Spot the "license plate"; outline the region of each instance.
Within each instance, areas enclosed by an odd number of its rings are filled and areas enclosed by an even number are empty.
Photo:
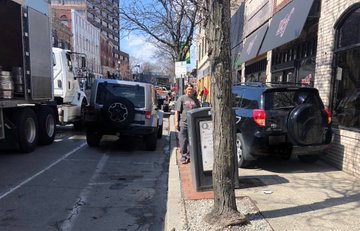
[[[286,137],[284,135],[280,135],[278,136],[269,136],[269,144],[272,145],[276,144],[285,143],[286,141]]]

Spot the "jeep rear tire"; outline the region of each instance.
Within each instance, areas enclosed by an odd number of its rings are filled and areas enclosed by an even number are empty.
[[[92,129],[88,129],[86,132],[86,138],[88,146],[93,147],[98,147],[100,143],[102,136],[103,135],[99,132]]]
[[[157,132],[157,138],[160,139],[162,138],[163,132],[163,125],[160,125]]]
[[[133,122],[135,116],[135,112],[133,103],[127,99],[123,97],[116,97],[107,103],[106,103],[103,108],[103,114],[106,121],[107,121],[113,126],[119,129],[125,128],[127,126],[132,122]]]
[[[146,144],[146,149],[149,151],[155,151],[157,146],[157,139],[158,133],[157,129],[152,133],[144,136],[145,146]]]

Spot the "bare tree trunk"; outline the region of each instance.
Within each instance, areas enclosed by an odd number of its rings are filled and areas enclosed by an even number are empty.
[[[234,158],[235,152],[234,141],[235,137],[234,124],[235,124],[232,110],[231,91],[232,82],[231,77],[230,33],[230,0],[207,0],[208,25],[206,33],[210,43],[210,48],[209,52],[211,69],[211,87],[212,98],[211,96],[213,129],[214,133],[213,137],[214,153],[213,181],[214,199],[214,206],[211,212],[204,219],[211,224],[217,224],[223,227],[234,225],[242,224],[246,222],[245,216],[237,211],[234,187]]]

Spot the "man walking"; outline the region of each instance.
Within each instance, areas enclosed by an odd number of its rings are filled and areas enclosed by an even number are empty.
[[[189,144],[188,135],[187,116],[187,112],[192,109],[200,107],[200,102],[194,96],[194,87],[191,83],[187,83],[184,87],[185,91],[183,95],[177,100],[175,107],[175,112],[174,121],[175,127],[179,132],[180,151],[182,156],[180,161],[184,164],[190,163]]]

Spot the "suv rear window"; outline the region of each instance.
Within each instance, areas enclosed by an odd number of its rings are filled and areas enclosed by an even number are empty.
[[[265,110],[291,109],[295,107],[300,104],[305,103],[314,104],[320,108],[324,107],[323,106],[322,102],[317,92],[310,89],[297,89],[293,90],[289,89],[276,89],[264,92],[264,96]]]
[[[141,108],[145,107],[145,92],[144,87],[137,85],[125,85],[109,83],[99,83],[97,91],[96,103],[99,104],[103,104],[108,101],[114,98],[115,97],[123,97],[129,100],[133,103],[136,108]]]

